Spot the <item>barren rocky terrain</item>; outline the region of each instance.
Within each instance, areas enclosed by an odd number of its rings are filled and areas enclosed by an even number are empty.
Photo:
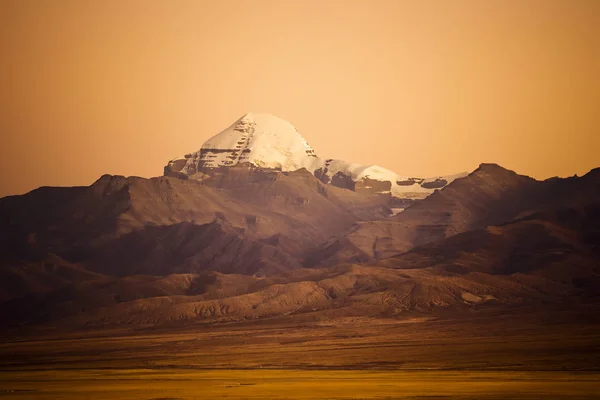
[[[307,171],[285,172],[244,167],[224,168],[199,181],[167,177],[148,179],[104,176],[88,188],[41,188],[23,196],[0,199],[2,266],[0,323],[7,328],[52,325],[70,327],[112,327],[150,324],[240,322],[310,313],[325,316],[403,317],[406,312],[426,312],[442,309],[470,310],[490,307],[543,306],[549,309],[566,304],[595,303],[600,293],[599,249],[600,225],[600,176],[597,169],[582,177],[538,181],[487,163],[471,173],[393,216],[391,210],[392,196],[367,194],[325,185]]]
[[[133,399],[210,398],[426,398],[444,395],[462,398],[594,398],[599,390],[600,342],[600,176],[598,168],[581,177],[537,181],[495,165],[484,164],[466,177],[457,179],[422,200],[411,200],[404,210],[394,211],[399,200],[390,194],[359,192],[326,184],[306,170],[289,172],[242,166],[217,169],[199,179],[164,177],[148,179],[105,175],[89,187],[38,189],[24,195],[0,199],[0,366],[0,396],[31,398],[121,397]],[[299,389],[311,387],[319,393],[301,395]],[[350,381],[364,382],[355,388]]]

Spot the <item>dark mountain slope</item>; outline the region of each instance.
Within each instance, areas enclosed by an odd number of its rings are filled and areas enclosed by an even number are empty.
[[[528,177],[519,175],[494,164],[482,164],[479,168],[466,177],[456,180],[443,189],[438,191],[395,216],[381,220],[362,222],[358,223],[345,235],[330,240],[308,258],[305,265],[309,266],[322,265],[331,265],[342,262],[362,262],[386,258],[409,250],[415,246],[434,242],[459,233],[508,222],[520,217],[543,210],[549,210],[579,205],[600,200],[600,174],[598,170],[593,170],[582,178],[554,179],[540,182]]]
[[[226,222],[227,230],[214,230],[209,241],[195,240],[195,250],[187,248],[185,255],[178,255],[180,261],[199,254],[191,264],[197,266],[210,260],[209,254],[225,253],[239,251],[237,247],[227,247],[226,243],[239,243],[246,258],[233,264],[243,269],[236,271],[222,263],[211,268],[233,272],[253,273],[264,267],[269,270],[290,268],[298,263],[287,255],[300,259],[309,248],[313,248],[327,238],[342,232],[361,219],[380,218],[390,212],[386,205],[390,197],[366,195],[324,185],[311,175],[300,171],[289,173],[243,168],[229,168],[202,182],[165,177],[148,179],[105,175],[88,188],[43,188],[24,195],[0,199],[0,245],[3,262],[42,259],[47,253],[54,253],[70,262],[89,263],[98,272],[122,275],[132,272],[144,272],[144,265],[130,265],[123,272],[118,269],[126,264],[106,255],[116,256],[124,246],[133,246],[139,254],[163,255],[161,263],[154,261],[148,272],[169,274],[168,267],[180,267],[179,263],[166,254],[174,249],[165,250],[155,246],[158,240],[166,240],[175,248],[184,248],[195,232],[206,229],[216,219]],[[202,249],[217,242],[218,249]],[[190,225],[168,228],[184,222]]]
[[[478,274],[513,276],[530,275],[528,285],[542,288],[545,283],[551,282],[569,285],[581,294],[600,296],[600,248],[598,238],[600,238],[600,202],[584,206],[553,211],[536,213],[510,223],[462,233],[438,242],[419,246],[406,253],[380,261],[379,265],[392,268],[409,269],[427,269],[441,276],[466,276]]]
[[[50,254],[36,261],[19,261],[7,262],[0,266],[0,302],[25,296],[34,293],[47,293],[69,284],[99,279],[102,275],[91,272],[78,265],[70,263],[52,254]]]
[[[291,255],[279,247],[277,241],[270,245],[268,240],[260,240],[251,232],[243,228],[236,228],[224,220],[217,220],[208,224],[198,225],[185,222],[166,226],[149,226],[124,235],[86,254],[86,263],[91,269],[102,271],[111,275],[124,276],[138,274],[165,275],[176,273],[190,273],[205,270],[217,271],[227,273],[254,274],[258,272],[270,274],[287,269],[301,267],[300,263]]]
[[[67,326],[99,325],[106,326],[229,321],[241,321],[267,317],[306,314],[318,319],[354,315],[378,317],[398,315],[411,311],[427,312],[434,309],[444,309],[451,312],[480,307],[512,307],[516,305],[532,305],[551,310],[555,307],[599,302],[600,298],[600,250],[597,239],[600,234],[600,203],[580,207],[534,214],[507,224],[461,233],[431,244],[419,246],[404,254],[381,261],[378,265],[342,265],[320,269],[291,269],[265,277],[213,272],[171,275],[163,277],[133,276],[118,278],[101,276],[65,285],[55,290],[38,293],[2,304],[1,320],[8,325],[49,321]]]

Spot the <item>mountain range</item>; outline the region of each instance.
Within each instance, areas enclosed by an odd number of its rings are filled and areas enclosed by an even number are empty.
[[[506,308],[529,305],[551,308],[563,304],[597,303],[600,295],[600,168],[580,176],[539,181],[493,164],[482,164],[473,172],[424,179],[399,175],[377,165],[367,166],[319,157],[290,123],[268,114],[246,114],[225,130],[205,142],[200,149],[167,162],[163,177],[145,178],[104,175],[88,187],[42,187],[23,195],[0,198],[0,323],[6,328],[38,326],[98,327],[188,324],[241,321],[296,316],[324,319],[354,315],[377,317],[438,310],[466,311],[484,307]]]

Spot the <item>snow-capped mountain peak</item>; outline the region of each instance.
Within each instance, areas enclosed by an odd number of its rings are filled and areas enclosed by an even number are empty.
[[[317,167],[318,159],[313,150],[293,125],[285,120],[270,114],[262,113],[248,113],[237,120],[225,130],[207,140],[199,151],[170,161],[170,165],[175,166],[185,161],[181,171],[189,175],[206,168],[213,168],[233,166],[243,163],[248,163],[258,167],[278,169],[285,171],[291,171],[303,168],[313,170]]]
[[[429,179],[402,177],[391,171],[377,165],[361,165],[333,159],[322,159],[317,156],[312,148],[293,125],[285,120],[267,113],[247,113],[223,131],[207,140],[198,151],[171,160],[165,168],[165,175],[190,176],[200,172],[208,172],[212,169],[246,164],[261,168],[266,168],[284,171],[293,171],[304,168],[312,173],[323,182],[357,191],[367,191],[375,193],[390,193],[397,197],[423,198],[436,189],[443,187],[454,179],[466,175],[465,173],[452,176]]]

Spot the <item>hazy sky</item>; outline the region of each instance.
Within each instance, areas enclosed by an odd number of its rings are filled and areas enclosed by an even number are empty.
[[[293,123],[320,156],[367,164],[376,163],[404,175],[431,176],[475,169],[480,162],[493,162],[537,178],[580,174],[600,165],[600,1],[592,0],[355,1],[313,0],[246,1],[0,0],[0,196],[21,193],[42,185],[89,185],[104,173],[150,177],[159,175],[170,158],[198,149],[206,139],[224,129],[248,111],[273,113]]]

